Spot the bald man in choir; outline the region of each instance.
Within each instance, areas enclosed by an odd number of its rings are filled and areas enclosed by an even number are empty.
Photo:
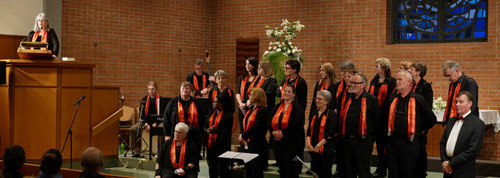
[[[210,87],[209,89],[211,79],[213,80],[208,73],[204,72],[203,73],[202,67],[203,69],[203,60],[201,59],[195,59],[194,64],[194,72],[190,73],[187,77],[186,81],[190,82],[194,87],[194,91],[193,96],[198,97],[200,97],[204,95],[207,95],[210,89]],[[209,57],[207,57],[207,62],[209,62]]]
[[[450,118],[457,116],[456,106],[456,102],[457,94],[462,91],[468,91],[472,94],[473,102],[471,107],[471,111],[474,116],[479,117],[478,100],[478,86],[476,82],[473,78],[467,76],[461,71],[461,67],[458,62],[449,60],[442,64],[443,77],[450,81],[450,85],[449,85],[447,102],[444,115],[443,122],[444,124]]]
[[[411,87],[412,83],[412,77],[410,73],[406,71],[399,71],[396,77],[396,87],[397,91],[393,93],[388,101],[383,107],[387,107],[381,111],[389,111],[381,118],[387,118],[387,131],[388,136],[386,145],[387,153],[387,159],[389,171],[389,178],[411,178],[416,177],[417,158],[420,148],[420,136],[427,130],[433,127],[437,119],[431,108],[422,96],[413,92]]]
[[[341,136],[341,144],[344,148],[345,176],[347,178],[355,178],[359,176],[361,178],[369,178],[373,175],[370,174],[370,159],[373,147],[373,143],[375,131],[376,128],[380,128],[378,118],[379,107],[377,98],[364,90],[367,85],[367,79],[365,75],[361,73],[356,73],[352,78],[349,85],[348,90],[349,93],[340,112],[339,126],[340,124],[339,132]]]
[[[179,122],[186,123],[189,127],[189,132],[187,138],[193,141],[197,147],[197,150],[200,150],[202,142],[201,134],[205,121],[205,112],[204,114],[200,101],[190,95],[194,87],[191,83],[185,81],[180,84],[180,95],[171,99],[167,106],[165,110],[163,119],[164,127],[165,141],[169,140],[174,134],[174,126]]]
[[[483,142],[485,127],[485,123],[476,116],[471,114],[471,108],[473,101],[473,96],[469,91],[464,91],[457,94],[456,103],[456,107],[458,115],[456,117],[452,117],[447,124],[440,143],[440,149],[442,166],[442,170],[444,173],[444,178],[458,178],[475,177],[475,159],[480,150]]]

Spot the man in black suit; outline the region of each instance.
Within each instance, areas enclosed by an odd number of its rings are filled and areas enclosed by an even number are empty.
[[[478,117],[471,113],[471,107],[474,101],[471,93],[467,91],[459,92],[456,99],[456,108],[458,115],[457,117],[450,118],[442,137],[440,144],[440,149],[442,165],[442,169],[444,173],[444,178],[475,177],[475,157],[480,151],[483,142],[485,126],[484,122],[478,118]]]

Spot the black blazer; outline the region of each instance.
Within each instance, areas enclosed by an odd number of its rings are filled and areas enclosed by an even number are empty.
[[[58,55],[59,45],[58,37],[53,29],[49,29],[47,32],[47,36],[48,50],[52,50],[53,54],[56,56]],[[27,41],[32,41],[33,36],[35,33],[34,31],[30,31],[28,35]]]
[[[448,157],[446,154],[446,145],[451,131],[458,117],[451,118],[447,123],[447,125],[442,137],[440,143],[441,163],[448,160],[453,170],[452,175],[446,174],[443,176],[447,177],[460,178],[464,178],[475,177],[475,157],[479,153],[483,142],[485,126],[484,122],[477,117],[471,113],[464,120],[464,122],[458,136],[454,152],[452,157]]]

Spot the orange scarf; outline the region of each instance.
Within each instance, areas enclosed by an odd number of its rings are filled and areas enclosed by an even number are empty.
[[[329,84],[326,84],[328,83],[324,80],[321,82],[322,84],[320,88],[320,90],[327,90],[329,86]]]
[[[42,35],[41,41],[39,42],[47,42],[47,35],[48,37],[46,29]],[[32,38],[32,42],[36,42],[37,39],[40,34],[40,31],[39,31],[35,32],[35,33]],[[39,48],[42,50],[46,50],[46,48]]]
[[[249,77],[249,75],[245,75],[247,76],[241,81],[240,86],[240,96],[242,103],[244,100],[244,96],[246,95],[245,92],[245,86],[248,81]],[[255,82],[255,79],[254,80]]]
[[[366,138],[365,137],[367,133],[366,110],[367,110],[366,98],[364,97],[362,97],[361,106],[360,118],[359,125],[359,131],[362,138]],[[341,135],[345,135],[345,122],[347,114],[348,111],[352,102],[352,98],[351,96],[345,105],[341,110],[340,121],[340,131]]]
[[[196,73],[194,73],[193,78],[194,87],[196,91],[200,91],[207,87],[206,79],[206,75],[202,73],[203,86],[202,87],[204,88],[200,89],[199,86],[199,85],[196,75]],[[202,96],[200,95],[199,95],[197,96]]]
[[[448,96],[445,113],[444,115],[443,122],[446,122],[448,118],[456,117],[457,116],[456,105],[456,97],[459,92],[461,87],[461,83],[457,83],[457,85],[454,89],[453,96],[452,95],[453,87],[453,83],[451,83],[449,87],[449,91]],[[450,113],[449,117],[446,116]],[[449,107],[450,105],[451,103],[451,108]]]
[[[282,87],[281,95],[280,100],[284,99],[283,98],[284,90],[287,85],[290,78],[289,76],[288,76],[285,81],[283,86]],[[300,77],[299,74],[296,79],[295,80],[295,81],[293,85],[296,90],[297,88],[297,84]]]
[[[251,127],[252,129],[255,122],[257,113],[258,113],[259,108],[257,107],[256,109],[251,111],[247,112],[244,118],[243,123],[244,124],[243,127],[244,132],[247,132]],[[249,138],[248,140],[250,143],[251,139],[251,138]]]
[[[337,87],[336,97],[337,99],[339,95],[343,90],[344,84],[344,80],[341,80],[341,81],[338,88]]]
[[[214,111],[209,120],[209,128],[214,127],[216,129],[217,129],[220,122],[221,118],[223,115],[223,111],[221,111],[214,120],[214,115],[215,117],[216,111],[215,113]],[[211,148],[213,141],[214,143],[217,139],[217,133],[209,133],[208,145],[206,146],[209,148]]]
[[[254,80],[250,85],[248,89],[247,88],[247,93],[249,93],[251,88],[260,88],[262,85],[266,80],[267,79],[264,79],[259,76],[257,80]],[[258,79],[259,82],[256,83],[258,84],[255,84]]]
[[[379,106],[382,106],[387,96],[388,90],[388,84],[385,84],[385,83],[380,86],[377,96]],[[372,84],[369,91],[371,95],[372,94],[375,95],[375,84]]]
[[[325,127],[328,114],[329,114],[329,110],[327,113],[323,115],[320,120],[320,124],[318,136],[318,144],[324,137]],[[310,143],[312,143],[312,136],[314,132],[314,125],[316,121],[317,114],[313,116],[310,127]],[[324,145],[320,147],[320,154],[322,154],[323,153]]]
[[[160,114],[160,99],[159,94],[156,94],[155,100],[157,113],[155,114]],[[146,105],[145,112],[145,116],[147,117],[149,113],[150,101],[150,95],[148,95]]]
[[[192,128],[197,128],[198,126],[198,115],[197,108],[194,102],[192,101],[189,108],[188,119],[188,125]],[[184,117],[184,110],[181,102],[179,101],[181,100],[179,96],[178,107],[178,112],[179,122],[187,123]]]
[[[279,126],[279,119],[284,109],[285,105],[285,103],[282,103],[278,109],[273,117],[272,122],[272,126],[273,130],[283,130],[287,128],[288,127],[290,114],[293,106],[293,104],[290,104],[287,109],[283,114],[284,114],[282,118],[281,125],[281,129]]]
[[[185,158],[186,146],[186,142],[187,140],[185,139],[181,148],[179,163],[176,162],[176,148],[175,144],[176,142],[175,138],[174,138],[171,145],[170,152],[170,159],[172,166],[172,167],[177,169],[179,168],[183,168],[185,163]]]
[[[213,102],[218,95],[218,93],[219,93],[217,89],[213,88],[212,90],[212,94],[210,100],[211,98],[211,103],[213,103]],[[229,97],[232,97],[231,92],[229,88],[226,88],[227,91],[229,95]]]
[[[413,139],[415,135],[416,115],[416,106],[415,99],[414,97],[410,97],[408,105],[408,114],[407,118],[408,126],[408,136],[411,142]],[[393,135],[394,129],[394,124],[396,109],[399,97],[395,97],[390,106],[388,122],[388,136],[389,136]]]

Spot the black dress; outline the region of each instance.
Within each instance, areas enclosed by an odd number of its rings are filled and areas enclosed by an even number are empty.
[[[321,137],[326,140],[326,142],[322,149],[320,153],[312,152],[312,150],[309,150],[309,154],[311,155],[311,170],[318,174],[320,178],[330,178],[332,175],[332,168],[334,157],[334,135],[337,129],[338,125],[338,121],[336,115],[332,110],[327,108],[319,117],[318,114],[318,109],[312,112],[309,117],[309,122],[307,132],[307,137],[311,138],[310,143],[314,148],[321,140],[318,138]],[[319,134],[323,131],[322,135]]]
[[[171,151],[171,147],[173,143],[174,137],[165,143],[162,147],[157,160],[157,164],[159,165],[159,169],[155,170],[155,176],[159,175],[163,178],[164,177],[177,177],[174,172],[176,168],[174,168],[171,162]],[[184,170],[186,172],[184,177],[197,177],[199,169],[199,152],[195,144],[190,140],[186,138],[186,145],[184,159],[184,165],[180,165]],[[180,149],[176,151],[176,162],[180,163],[180,159],[181,151]],[[195,165],[192,169],[187,165],[191,163]],[[176,149],[178,148],[180,147],[176,147]]]
[[[263,177],[263,171],[267,168],[268,164],[267,159],[268,151],[267,140],[266,142],[267,122],[268,112],[266,107],[259,107],[253,108],[252,106],[247,112],[244,119],[245,123],[243,123],[246,130],[241,130],[242,139],[248,142],[248,149],[244,149],[246,152],[259,154],[259,156],[254,160],[246,164],[246,173],[247,177],[252,177],[256,178]],[[255,119],[253,120],[249,118]]]
[[[209,139],[207,147],[207,160],[209,168],[209,177],[216,177],[219,175],[222,177],[231,177],[229,166],[229,163],[226,161],[218,159],[217,157],[227,151],[230,151],[231,145],[231,141],[233,120],[233,116],[231,112],[222,111],[217,113],[216,109],[209,117],[205,126],[205,130],[209,128],[211,124],[215,129],[208,135],[208,139]],[[220,116],[220,119],[217,125],[217,117]]]

